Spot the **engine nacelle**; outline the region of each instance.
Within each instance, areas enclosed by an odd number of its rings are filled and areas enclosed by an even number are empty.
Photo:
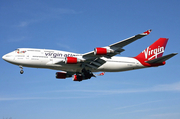
[[[75,57],[66,57],[65,59],[65,63],[68,64],[77,64],[79,62],[83,62],[84,60],[79,59]]]
[[[105,48],[95,48],[94,51],[94,55],[106,55],[110,53],[114,53],[114,50]]]
[[[65,63],[68,64],[77,64],[78,60],[76,57],[66,57],[65,59]]]
[[[68,77],[71,77],[69,76],[68,76],[66,72],[56,72],[56,78],[59,79],[64,79]]]

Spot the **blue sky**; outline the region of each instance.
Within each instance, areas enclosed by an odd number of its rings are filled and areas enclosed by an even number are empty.
[[[161,67],[114,73],[105,73],[105,76],[100,77],[80,82],[73,82],[72,79],[60,80],[55,79],[56,70],[42,69],[24,68],[25,73],[21,76],[19,67],[6,62],[1,59],[0,64],[1,68],[0,77],[0,118],[25,119],[37,119],[41,118],[45,119],[54,118],[70,119],[74,118],[83,119],[101,119],[99,118],[107,119],[111,118],[116,119],[178,119],[180,118],[180,70],[179,54],[168,61],[166,65]],[[57,1],[33,0],[16,1],[10,0],[1,0],[0,3],[0,56],[19,48],[37,48],[62,50],[80,53],[85,53],[91,51],[96,47],[106,46],[150,29],[152,29],[151,34],[125,47],[125,51],[120,55],[132,57],[137,55],[148,46],[161,37],[169,38],[165,53],[180,52],[179,44],[180,34],[179,36],[180,26],[180,4],[179,0],[153,0],[137,0],[139,1],[127,0],[61,0]]]

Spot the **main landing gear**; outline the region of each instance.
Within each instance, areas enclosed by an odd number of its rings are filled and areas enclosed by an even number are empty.
[[[90,70],[86,70],[84,67],[82,70],[82,74],[83,74],[85,79],[90,79],[92,77],[96,77]]]
[[[21,74],[23,74],[24,73],[23,68],[21,65],[19,67],[21,68],[20,73]]]

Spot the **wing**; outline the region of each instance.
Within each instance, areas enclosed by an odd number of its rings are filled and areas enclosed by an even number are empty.
[[[135,41],[136,41],[136,40],[148,35],[149,33],[150,35],[151,30],[147,30],[147,31],[137,35],[131,37],[118,42],[105,47],[99,48],[95,48],[95,50],[84,54],[83,53],[82,58],[84,59],[80,60],[78,58],[74,57],[68,57],[63,60],[59,61],[59,59],[56,61],[54,61],[55,64],[59,64],[63,65],[68,64],[76,64],[80,67],[84,67],[82,68],[88,67],[92,69],[97,69],[97,68],[102,66],[106,61],[100,58],[103,57],[110,58],[115,55],[119,54],[124,51],[123,47]],[[69,61],[70,59],[70,63]],[[50,63],[52,63],[51,61]]]
[[[118,42],[102,48],[95,48],[95,50],[87,53],[83,54],[83,58],[86,59],[84,63],[83,64],[86,68],[86,66],[92,68],[92,69],[96,69],[106,62],[107,61],[105,61],[99,57],[102,57],[111,58],[111,57],[116,55],[119,54],[124,51],[123,47],[143,37],[148,35],[149,33],[150,35],[151,30],[148,30],[144,32],[123,40]]]
[[[138,34],[129,38],[123,40],[118,42],[102,48],[107,50],[105,51],[109,53],[104,53],[103,55],[103,53],[99,55],[95,55],[95,51],[93,51],[83,54],[83,58],[88,59],[93,59],[101,57],[104,57],[111,58],[111,57],[116,55],[119,54],[125,50],[121,48],[123,48],[123,47],[141,38],[150,34],[151,30],[148,30],[140,34]],[[94,49],[97,50],[97,49],[98,48]]]

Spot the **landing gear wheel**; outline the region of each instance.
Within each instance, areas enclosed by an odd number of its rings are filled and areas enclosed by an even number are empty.
[[[20,74],[22,74],[24,73],[23,68],[23,66],[19,65],[20,69],[21,67]]]
[[[21,69],[20,74],[23,74],[25,72],[22,70]]]

